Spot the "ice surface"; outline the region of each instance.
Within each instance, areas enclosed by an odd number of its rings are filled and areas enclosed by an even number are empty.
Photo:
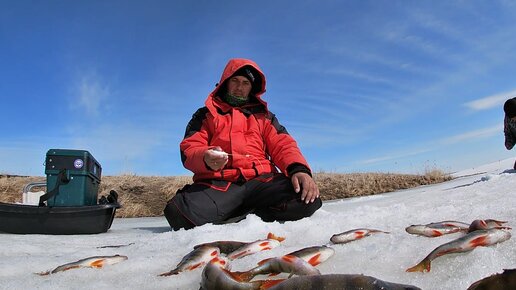
[[[253,214],[236,224],[202,226],[188,231],[171,231],[164,217],[152,218],[115,219],[111,228],[107,233],[92,235],[74,235],[68,236],[0,234],[0,288],[7,289],[198,289],[201,277],[201,269],[168,277],[158,277],[158,274],[171,270],[196,244],[220,240],[253,241],[264,238],[270,232],[287,238],[279,247],[234,261],[231,269],[238,271],[253,268],[261,259],[281,255],[309,246],[329,244],[331,235],[355,228],[372,228],[390,232],[390,234],[378,234],[345,244],[331,246],[336,250],[334,256],[317,267],[324,274],[336,273],[369,275],[391,282],[410,284],[426,289],[465,289],[474,282],[507,268],[516,268],[516,237],[495,246],[476,249],[468,253],[448,255],[434,259],[430,273],[408,273],[404,270],[415,265],[436,247],[461,235],[455,234],[434,238],[421,237],[408,234],[404,230],[408,225],[450,220],[466,222],[490,218],[509,221],[508,226],[516,227],[516,172],[512,170],[513,160],[509,159],[453,174],[458,178],[445,183],[373,196],[327,202],[311,217],[296,222],[276,223],[265,223]],[[42,277],[33,273],[51,270],[60,265],[92,256],[116,254],[127,255],[129,260],[100,269],[76,269]],[[98,248],[115,245],[123,246],[118,248]]]

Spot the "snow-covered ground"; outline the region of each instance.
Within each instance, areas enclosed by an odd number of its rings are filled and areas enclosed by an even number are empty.
[[[494,219],[508,221],[508,226],[516,227],[516,173],[512,168],[514,159],[507,159],[476,168],[454,173],[455,179],[445,183],[379,195],[327,202],[311,217],[296,222],[276,223],[265,223],[253,215],[236,224],[202,226],[188,231],[172,232],[164,218],[115,219],[111,228],[107,233],[92,235],[74,235],[68,236],[0,234],[0,289],[199,289],[202,269],[195,270],[168,277],[158,277],[158,274],[171,270],[196,244],[220,240],[253,241],[265,238],[268,232],[287,238],[279,247],[236,260],[232,263],[232,270],[242,271],[253,267],[262,259],[281,255],[310,246],[328,244],[331,235],[356,228],[372,228],[390,232],[390,234],[377,234],[346,244],[331,245],[336,252],[331,258],[317,267],[323,273],[364,274],[391,282],[410,284],[426,289],[465,289],[475,281],[503,270],[516,268],[516,237],[491,247],[479,247],[469,253],[446,255],[433,260],[431,271],[427,273],[409,273],[404,270],[420,262],[428,253],[440,245],[459,237],[460,233],[431,238],[410,235],[404,231],[406,226],[448,220],[455,220],[469,223],[476,219]],[[129,260],[99,269],[85,268],[75,269],[46,276],[40,276],[33,273],[51,270],[60,265],[92,256],[116,254],[127,255]],[[100,246],[127,245],[119,248],[100,248]]]

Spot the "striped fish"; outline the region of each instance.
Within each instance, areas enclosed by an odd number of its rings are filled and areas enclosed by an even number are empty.
[[[390,232],[385,232],[380,230],[363,228],[358,228],[360,229],[355,229],[344,232],[338,234],[334,234],[330,239],[330,241],[336,244],[341,244],[348,243],[352,241],[358,240],[375,233],[384,233],[388,234]]]
[[[204,267],[201,278],[201,290],[210,290],[214,289],[229,290],[255,290],[262,289],[261,287],[264,281],[257,281],[249,282],[240,280],[236,275],[229,271],[229,260],[225,257],[221,256],[213,259]]]
[[[202,246],[195,249],[182,258],[182,260],[178,263],[176,267],[168,272],[163,273],[158,276],[167,276],[176,275],[180,273],[180,272],[189,271],[202,267],[212,259],[220,255],[219,249],[215,247],[206,246]]]
[[[410,226],[405,228],[406,232],[410,234],[423,236],[428,237],[439,237],[445,235],[459,232],[463,231],[465,231],[460,228],[456,227],[448,227],[436,226],[432,227],[427,225],[412,225]]]
[[[254,242],[229,241],[217,241],[213,242],[205,243],[194,246],[194,250],[195,249],[202,246],[210,246],[219,248],[220,252],[221,253],[227,255],[237,251],[237,250],[242,248],[247,245],[248,245]],[[285,238],[276,236],[272,233],[268,233],[266,239],[273,239],[281,242],[286,239]]]
[[[112,256],[95,256],[79,260],[75,262],[68,263],[57,267],[54,270],[40,273],[36,273],[42,276],[56,273],[66,271],[72,269],[89,267],[92,268],[101,268],[106,265],[111,265],[127,260],[128,258],[127,256],[117,255]]]
[[[313,246],[311,247],[303,248],[303,249],[292,252],[286,255],[290,255],[298,257],[304,260],[313,266],[316,266],[325,261],[332,256],[336,252],[333,248],[326,246]]]
[[[462,222],[456,221],[443,221],[439,222],[435,222],[423,225],[412,225],[405,228],[406,232],[411,234],[423,236],[428,237],[438,237],[444,235],[460,232],[466,232],[470,225]]]
[[[489,246],[506,241],[512,236],[509,232],[499,229],[490,229],[486,230],[478,230],[467,234],[467,235],[444,244],[436,248],[419,263],[405,271],[410,272],[429,272],[431,267],[431,261],[438,257],[452,253],[459,253],[471,251],[479,246]]]
[[[243,272],[234,272],[234,274],[238,276],[238,280],[245,281],[249,281],[258,275],[269,274],[275,275],[281,273],[288,273],[291,275],[289,277],[293,275],[320,275],[320,271],[304,260],[298,257],[290,255],[286,255],[284,256],[266,259],[259,262],[257,267],[251,269],[251,270]]]
[[[267,239],[265,240],[259,240],[245,245],[232,252],[227,255],[230,260],[238,259],[258,252],[266,250],[270,250],[280,245],[279,241],[275,239]]]

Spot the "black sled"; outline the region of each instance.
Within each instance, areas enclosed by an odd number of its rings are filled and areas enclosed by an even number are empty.
[[[98,198],[98,191],[101,175],[101,166],[86,150],[72,150],[52,149],[47,152],[45,167],[47,178],[46,182],[32,183],[25,186],[23,190],[23,204],[0,203],[0,232],[16,234],[51,234],[58,235],[95,234],[107,232],[113,221],[116,209],[120,207],[118,201],[118,195],[113,189],[109,195]],[[30,190],[35,187],[46,187],[46,193],[36,196]]]

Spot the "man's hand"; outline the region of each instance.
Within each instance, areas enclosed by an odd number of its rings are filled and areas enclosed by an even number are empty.
[[[293,174],[291,178],[292,183],[294,187],[295,193],[299,193],[302,188],[301,196],[301,200],[308,204],[315,201],[320,195],[318,187],[315,182],[309,174],[302,172],[298,172]]]
[[[226,153],[219,147],[214,147],[216,148],[206,150],[204,153],[204,161],[208,167],[212,169],[214,171],[218,171],[222,169],[227,163],[229,158],[227,153]]]

